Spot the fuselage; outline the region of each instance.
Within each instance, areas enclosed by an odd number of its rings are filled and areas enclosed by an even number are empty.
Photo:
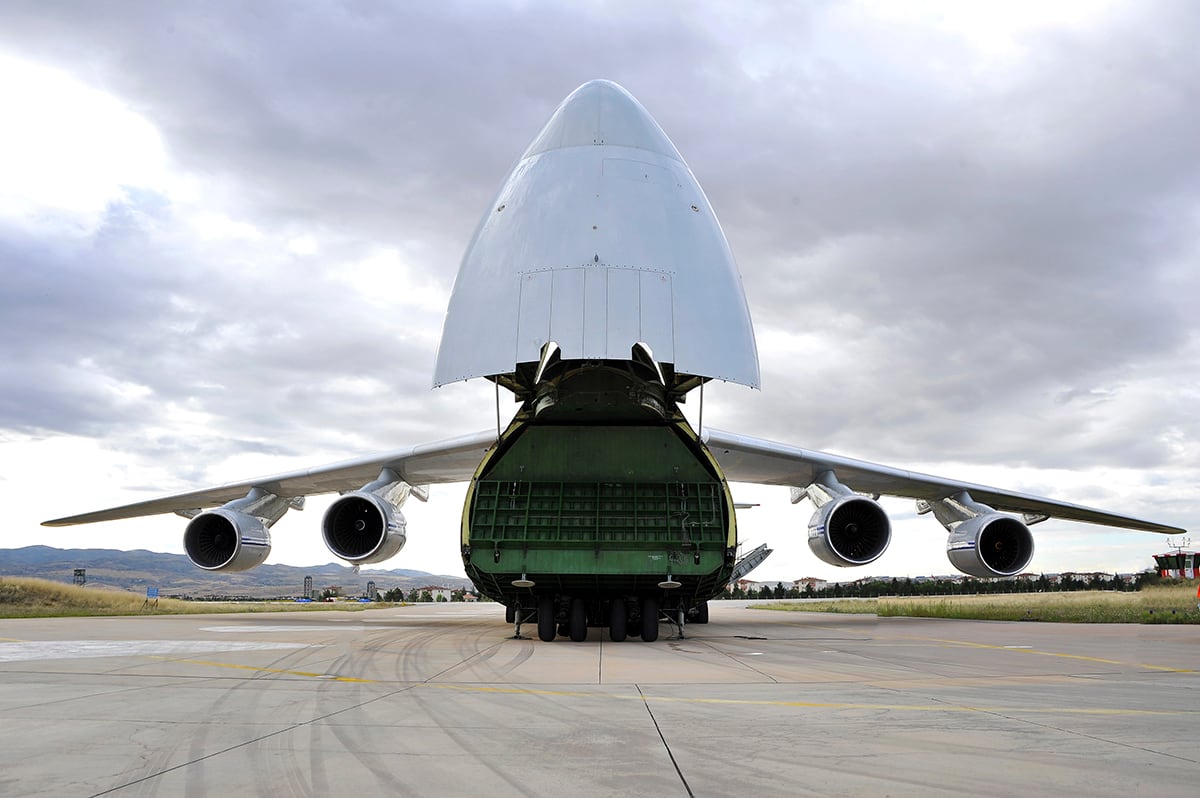
[[[481,592],[516,610],[536,608],[543,637],[547,607],[578,638],[581,613],[589,625],[609,625],[621,637],[622,615],[635,632],[640,619],[665,610],[705,617],[705,601],[722,591],[732,573],[737,542],[733,505],[722,471],[678,408],[688,393],[712,378],[757,387],[759,374],[753,331],[737,267],[713,210],[677,150],[644,108],[622,88],[607,81],[591,81],[565,99],[505,179],[464,254],[448,309],[435,372],[435,385],[482,376],[515,393],[522,407],[473,476],[462,518],[462,550],[466,572]]]
[[[572,606],[582,604],[588,626],[609,626],[614,612],[625,616],[627,628],[640,631],[643,613],[671,613],[704,613],[704,602],[722,592],[732,573],[737,543],[733,503],[722,472],[684,416],[656,383],[646,381],[633,363],[561,362],[545,377],[542,392],[529,398],[482,462],[470,484],[462,518],[462,552],[465,571],[483,594],[514,609],[544,611],[550,605],[558,621],[569,626]]]

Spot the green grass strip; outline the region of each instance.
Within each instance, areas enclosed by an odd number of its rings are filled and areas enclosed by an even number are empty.
[[[848,599],[801,602],[776,602],[752,605],[752,608],[784,611],[874,614],[880,617],[900,616],[957,619],[1083,623],[1121,623],[1200,624],[1195,584],[1150,587],[1134,592],[1090,591],[926,597],[881,597],[877,599]]]
[[[351,602],[324,603],[320,602],[300,603],[289,601],[186,601],[168,598],[147,601],[144,595],[116,590],[84,587],[40,579],[17,577],[0,577],[0,618],[115,616],[158,614],[197,614],[313,611],[355,611],[393,605],[378,603],[363,604]]]

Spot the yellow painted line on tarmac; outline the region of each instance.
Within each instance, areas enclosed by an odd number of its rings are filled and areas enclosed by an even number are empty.
[[[0,637],[0,641],[5,642],[25,642],[24,640],[11,638]]]
[[[1012,707],[945,704],[905,704],[817,702],[757,699],[735,699],[663,696],[473,685],[429,683],[415,683],[410,686],[483,694],[601,699],[645,702],[747,706],[812,709],[912,712],[1016,714],[1111,716],[1181,716],[1200,715],[1200,710],[1150,710],[1083,707]],[[155,656],[150,658],[179,663],[296,676],[337,682],[383,684],[391,682],[285,669],[275,669],[239,664]]]
[[[377,680],[340,676],[329,674],[283,669],[264,668],[258,666],[178,658],[163,656],[153,656],[149,658],[185,664],[254,671],[261,673],[279,674],[321,679],[331,681],[355,683],[377,683]]]
[[[967,641],[951,640],[928,638],[916,638],[942,643],[977,648],[1010,651],[1018,653],[1030,654],[1085,661],[1177,673],[1196,673],[1197,670],[1141,663],[1128,662],[1088,656],[1038,650],[1031,648],[1016,648],[1002,645],[986,644]]]

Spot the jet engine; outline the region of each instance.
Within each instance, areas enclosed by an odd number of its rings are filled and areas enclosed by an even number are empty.
[[[187,525],[184,536],[184,548],[192,563],[202,569],[212,571],[244,571],[260,565],[269,555],[271,548],[267,527],[262,519],[225,507],[197,514]]]
[[[872,499],[862,496],[844,496],[825,503],[813,514],[808,527],[808,545],[815,555],[828,564],[844,567],[864,565],[878,559],[890,544],[890,522],[884,510]]]
[[[355,491],[342,496],[329,507],[322,520],[322,533],[325,544],[333,554],[355,565],[379,563],[392,557],[400,551],[406,541],[406,522],[398,507],[380,496],[368,491]]]
[[[989,578],[1013,576],[1023,571],[1031,560],[1034,549],[1033,537],[1028,527],[1015,518],[994,512],[977,516],[958,524],[950,534],[947,544],[947,554],[954,567],[969,575],[982,578]]]
[[[882,555],[890,543],[890,522],[883,508],[875,500],[854,492],[839,482],[833,472],[823,472],[806,488],[793,490],[793,503],[807,496],[818,507],[808,524],[808,544],[814,554],[824,562],[841,567],[859,566],[872,562]]]
[[[426,488],[412,486],[401,479],[397,473],[389,468],[383,468],[377,478],[356,491],[346,493],[329,507],[322,520],[322,534],[326,545],[332,553],[354,565],[374,564],[391,558],[401,550],[406,541],[406,522],[399,509],[411,494],[425,502],[429,496]]]
[[[1008,577],[1022,572],[1032,559],[1034,548],[1033,537],[1026,524],[973,499],[967,491],[934,501],[918,501],[918,514],[931,512],[950,534],[947,543],[947,555],[954,567],[966,574],[980,578]],[[1046,517],[1027,516],[1026,520],[1034,523]]]

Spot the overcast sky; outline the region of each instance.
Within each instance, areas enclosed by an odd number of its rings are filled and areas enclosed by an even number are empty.
[[[724,385],[706,391],[705,424],[816,449],[1062,499],[1196,529],[1200,513],[1200,5],[1188,2],[745,3],[19,2],[0,4],[0,544],[181,550],[184,520],[170,516],[63,529],[39,528],[40,521],[211,484],[449,437],[495,425],[490,382],[429,388],[442,317],[463,248],[501,179],[559,102],[580,83],[599,76],[620,82],[658,119],[706,190],[738,260],[758,337],[763,390]],[[886,501],[896,526],[890,551],[867,569],[832,569],[808,553],[803,534],[812,507],[788,505],[787,490],[735,486],[735,498],[763,504],[740,515],[743,539],[777,548],[756,579],[949,573],[943,530],[905,501]],[[1162,536],[1052,521],[1038,527],[1033,570],[1142,570],[1167,543]],[[461,574],[456,538],[463,488],[437,485],[428,505],[408,504],[409,546],[386,566]],[[325,498],[277,524],[271,561],[302,565],[331,561],[317,530]]]

